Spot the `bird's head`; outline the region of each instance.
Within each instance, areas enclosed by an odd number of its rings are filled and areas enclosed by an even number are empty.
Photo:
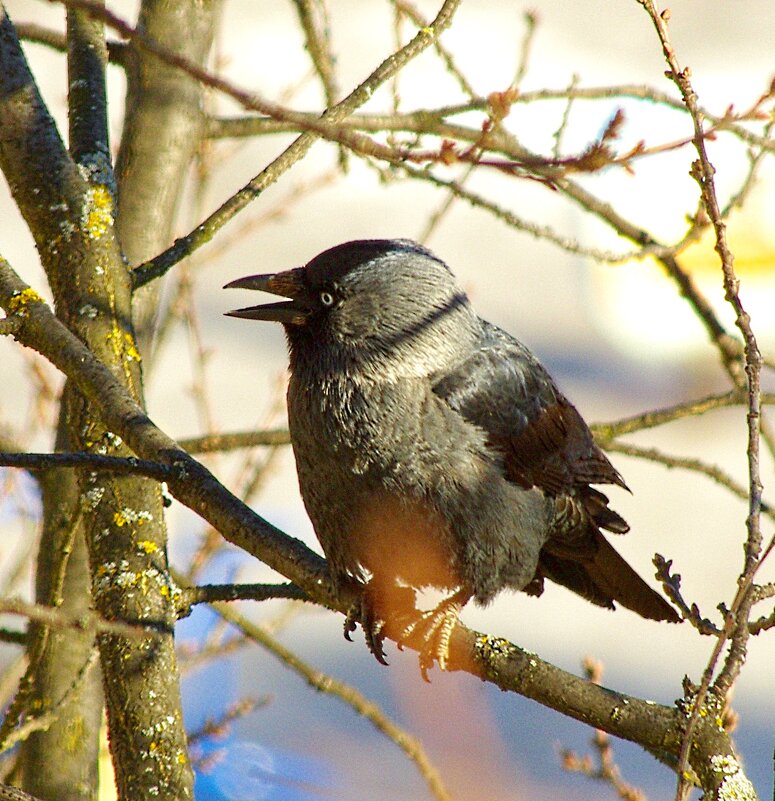
[[[288,300],[243,308],[226,313],[235,317],[282,322],[286,330],[292,357],[326,348],[328,356],[342,355],[351,362],[372,364],[384,373],[397,372],[403,375],[428,375],[459,360],[461,350],[478,335],[481,323],[471,309],[466,295],[457,285],[447,265],[422,246],[409,240],[360,240],[342,244],[321,253],[304,266],[279,273],[249,276],[226,284],[227,288],[256,289],[284,297]]]

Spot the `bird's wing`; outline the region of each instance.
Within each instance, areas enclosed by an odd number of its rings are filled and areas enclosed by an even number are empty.
[[[486,431],[489,444],[502,455],[506,478],[526,488],[538,487],[555,500],[555,521],[549,538],[543,547],[534,579],[524,590],[530,594],[541,594],[544,576],[565,586],[600,606],[614,607],[614,600],[648,618],[678,622],[679,616],[665,600],[650,588],[604,538],[601,528],[620,534],[630,530],[625,520],[608,507],[608,498],[590,484],[614,484],[627,488],[623,479],[595,443],[588,427],[574,406],[560,393],[551,378],[527,348],[500,329],[485,322],[479,347],[466,361],[437,380],[433,390],[468,421]]]
[[[496,326],[486,323],[479,347],[452,372],[440,377],[434,385],[434,391],[467,420],[487,432],[490,445],[501,453],[508,479],[525,487],[537,486],[554,497],[592,484],[616,484],[626,487],[622,478],[595,443],[588,427],[573,405],[561,394],[548,374],[527,348]]]

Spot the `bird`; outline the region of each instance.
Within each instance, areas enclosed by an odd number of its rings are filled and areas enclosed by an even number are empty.
[[[478,316],[447,264],[424,246],[408,239],[366,239],[346,242],[325,250],[302,267],[236,279],[224,287],[265,291],[285,300],[228,311],[227,316],[283,324],[288,345],[290,372],[287,395],[289,429],[302,499],[327,561],[335,589],[355,588],[357,599],[344,621],[347,639],[360,621],[368,647],[380,663],[387,664],[384,643],[388,631],[397,632],[398,645],[417,642],[423,678],[436,662],[443,671],[449,665],[451,637],[463,608],[471,599],[484,607],[506,588],[539,596],[548,578],[594,604],[613,609],[617,603],[650,620],[680,622],[678,612],[619,555],[602,531],[621,536],[630,529],[598,485],[628,486],[598,445],[585,421],[530,350],[506,331]],[[445,595],[435,609],[416,610],[416,593],[432,587]]]

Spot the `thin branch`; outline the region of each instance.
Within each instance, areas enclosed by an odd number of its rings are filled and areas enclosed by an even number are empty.
[[[661,555],[657,553],[652,560],[656,570],[656,576],[661,583],[668,598],[678,607],[681,612],[683,619],[688,620],[701,635],[719,637],[723,631],[707,618],[703,617],[697,604],[689,604],[683,597],[681,590],[681,575],[677,573],[671,573],[672,565],[672,560],[667,560]]]
[[[558,187],[574,200],[612,226],[617,233],[643,245],[636,250],[624,253],[616,253],[580,245],[577,240],[562,236],[549,227],[530,222],[520,217],[513,212],[462,186],[459,181],[442,179],[430,172],[400,161],[395,165],[409,177],[448,190],[456,196],[467,201],[473,206],[487,211],[512,228],[528,233],[539,239],[546,240],[568,252],[591,258],[602,263],[617,264],[653,256],[661,261],[669,259],[674,273],[679,275],[684,296],[692,299],[701,310],[714,339],[728,337],[732,343],[724,343],[730,353],[739,354],[736,340],[729,338],[723,327],[716,319],[711,306],[700,294],[690,276],[679,268],[673,256],[699,234],[694,234],[673,245],[664,245],[651,238],[649,234],[617,215],[609,205],[567,179],[558,182]]]
[[[451,53],[444,48],[441,42],[437,40],[435,49],[444,64],[446,70],[458,83],[462,92],[471,98],[475,97],[475,92],[463,73],[458,67]],[[425,225],[417,237],[418,241],[426,243],[434,231],[453,206],[455,198],[453,194],[448,194],[434,212],[428,215]],[[393,0],[396,11],[396,27],[399,28],[401,15],[406,15],[416,26],[423,27],[428,23],[416,8],[404,0]],[[475,164],[471,163],[468,167],[464,176],[460,180],[462,184],[475,171]],[[399,116],[398,96],[394,93],[393,116]],[[389,144],[395,148],[396,144],[390,137]]]
[[[440,58],[446,71],[456,80],[463,94],[471,98],[475,97],[476,93],[466,77],[457,65],[452,55],[437,38],[433,46]],[[395,6],[402,14],[406,16],[419,28],[424,28],[428,26],[428,20],[407,0],[393,0]]]
[[[765,157],[770,152],[767,148],[759,146],[755,153],[753,144],[749,149],[748,155],[749,161],[749,169],[739,189],[731,195],[725,207],[721,212],[722,219],[727,219],[732,210],[743,206],[745,200],[756,183],[759,171]],[[764,128],[764,135],[769,139],[775,125],[775,118],[771,118]]]
[[[560,235],[551,227],[530,222],[520,217],[510,210],[498,205],[481,195],[463,187],[459,181],[443,179],[426,170],[422,170],[402,162],[399,167],[408,177],[449,190],[452,194],[473,206],[487,211],[510,227],[551,243],[568,252],[591,258],[605,263],[614,264],[644,255],[657,255],[653,254],[645,254],[642,249],[632,253],[620,254],[580,245],[577,240]]]
[[[500,128],[506,115],[510,112],[510,100],[518,94],[520,84],[527,70],[538,17],[532,12],[524,14],[526,27],[520,52],[519,62],[511,86],[499,96],[506,98],[506,102],[500,105],[497,113],[492,102],[487,107],[488,118],[482,126],[478,137],[474,140],[470,149],[470,161],[464,173],[455,183],[461,188],[475,172],[480,163],[481,157],[485,150],[484,143],[492,131]],[[427,243],[434,232],[453,207],[458,197],[454,192],[448,192],[438,208],[430,214],[418,238],[421,243]],[[447,57],[442,53],[449,70],[457,76],[457,70],[451,57]],[[473,93],[465,83],[461,87],[473,97]],[[497,95],[491,95],[491,99]]]
[[[350,114],[367,100],[379,86],[399,71],[413,58],[433,43],[441,32],[450,24],[460,0],[445,0],[434,21],[420,31],[406,46],[383,61],[374,72],[337,105],[326,110],[314,124],[304,126],[307,130],[276,159],[189,234],[177,240],[171,247],[155,258],[135,268],[133,284],[137,288],[161,276],[175,264],[211,239],[218,230],[305,155],[317,138],[337,130],[336,123]],[[287,116],[282,107],[235,88],[232,84],[207,72],[195,64],[155,42],[108,11],[102,11],[86,0],[67,0],[67,5],[87,9],[99,15],[109,25],[140,47],[144,48],[169,64],[184,70],[202,83],[231,97],[247,108],[283,118]]]
[[[562,749],[563,766],[566,770],[577,773],[610,785],[622,801],[646,801],[646,797],[643,791],[625,782],[621,775],[621,771],[614,758],[613,749],[610,738],[606,732],[598,729],[593,735],[592,744],[597,756],[597,765],[593,765],[590,755],[580,759],[571,749]],[[587,678],[592,682],[598,685],[602,684],[602,663],[587,656],[584,661],[583,666]]]
[[[176,598],[176,603],[179,617],[184,617],[191,613],[191,606],[202,603],[229,602],[243,600],[261,601],[273,599],[286,599],[300,601],[311,601],[310,596],[293,583],[275,584],[260,584],[239,584],[203,585],[188,587],[181,587]]]
[[[575,74],[571,77],[571,82],[568,89],[568,98],[563,110],[563,114],[559,125],[553,136],[554,140],[554,145],[552,151],[555,158],[559,158],[562,151],[562,141],[568,126],[570,115],[574,102],[575,98],[573,94],[573,90],[578,83],[579,79],[579,75]]]
[[[747,403],[747,398],[742,391],[734,389],[725,393],[710,395],[700,399],[683,402],[662,409],[652,410],[608,423],[593,424],[591,428],[598,441],[602,443],[619,436],[655,427],[688,417],[695,417],[712,410]],[[775,394],[762,394],[762,403],[775,404]]]
[[[754,595],[754,603],[758,603],[771,598],[775,597],[775,582],[770,582],[770,583],[759,585],[755,588]],[[773,535],[773,539],[775,539],[775,535]]]
[[[608,451],[615,452],[661,464],[669,468],[679,468],[703,474],[727,489],[742,500],[748,500],[749,496],[748,489],[736,481],[727,473],[718,466],[706,463],[699,459],[688,457],[680,457],[666,454],[655,448],[643,447],[614,440],[607,440],[601,445]],[[775,510],[769,505],[762,502],[762,511],[775,521]]]
[[[245,636],[236,636],[224,641],[218,641],[213,637],[214,631],[208,635],[206,642],[195,650],[184,643],[179,651],[182,662],[182,673],[189,673],[217,659],[221,659],[237,653],[251,643]],[[222,629],[223,625],[217,628]]]
[[[640,85],[614,85],[603,87],[583,87],[573,86],[561,89],[545,89],[520,92],[512,99],[512,103],[525,105],[541,101],[572,100],[624,100],[628,99],[647,100],[685,114],[687,109],[680,99],[652,87]],[[351,125],[368,130],[389,130],[394,129],[415,130],[429,124],[438,124],[450,117],[458,116],[472,112],[486,112],[489,106],[488,97],[477,96],[464,103],[402,113],[398,115],[356,115]],[[242,117],[212,120],[209,135],[216,137],[250,136],[260,132],[286,132],[297,130],[291,123],[269,118]],[[735,123],[736,118],[728,115],[716,115],[701,106],[702,115],[714,125],[713,131],[726,131],[750,145],[768,152],[775,150],[775,139],[768,134],[759,135],[744,126]]]
[[[681,747],[676,798],[681,800],[686,794],[685,769],[689,762],[693,730],[698,725],[700,710],[705,701],[721,651],[731,636],[732,643],[723,667],[714,684],[715,694],[723,699],[734,682],[745,659],[752,585],[761,552],[760,516],[762,488],[759,463],[760,419],[760,389],[761,355],[746,312],[739,297],[739,282],[734,271],[734,260],[726,239],[726,224],[722,218],[716,195],[714,176],[715,170],[707,156],[703,119],[691,81],[689,69],[680,67],[667,30],[669,11],[658,12],[652,0],[639,0],[649,14],[661,42],[664,56],[669,66],[668,77],[678,86],[691,118],[694,130],[694,143],[699,159],[693,163],[691,173],[699,186],[704,206],[714,228],[716,239],[716,250],[720,257],[726,298],[735,312],[736,322],[745,343],[745,368],[748,390],[748,408],[749,514],[746,523],[748,531],[745,564],[739,579],[737,590],[722,631],[703,674]]]
[[[29,640],[27,632],[4,628],[0,628],[0,641],[7,643],[24,646],[27,646]]]
[[[0,466],[20,468],[32,471],[50,470],[64,467],[85,468],[94,471],[104,471],[119,474],[135,474],[144,475],[159,481],[166,481],[172,473],[170,466],[155,462],[134,457],[115,457],[85,452],[74,452],[72,453],[0,453]]]
[[[761,413],[761,399],[760,378],[762,359],[751,325],[750,317],[742,305],[739,294],[739,283],[734,270],[734,257],[728,245],[725,222],[721,214],[716,194],[714,177],[715,169],[710,163],[705,146],[705,133],[703,129],[703,119],[690,78],[690,69],[680,68],[667,32],[668,14],[658,14],[651,0],[642,0],[650,15],[661,40],[665,57],[670,67],[669,76],[678,86],[691,117],[694,128],[694,142],[699,158],[693,163],[691,173],[699,185],[705,207],[716,234],[716,250],[720,258],[727,301],[734,309],[736,322],[745,342],[745,368],[747,379],[749,410],[748,420],[749,440],[748,446],[750,505],[744,574],[752,573],[761,551],[761,533],[759,529],[759,515],[762,489],[759,460],[759,429]]]
[[[43,45],[64,53],[67,49],[67,37],[58,31],[33,23],[22,22],[15,25],[19,38],[32,43]],[[108,51],[108,58],[111,63],[125,67],[127,46],[125,43],[109,39],[106,43]]]
[[[428,785],[434,797],[440,801],[450,801],[451,797],[444,785],[438,770],[432,764],[419,740],[413,737],[389,719],[376,704],[368,699],[354,688],[310,666],[295,654],[286,648],[263,627],[252,622],[225,604],[219,602],[211,605],[214,610],[248,637],[258,643],[303,678],[315,689],[338,698],[350,706],[360,715],[368,720],[399,747],[415,764]]]
[[[749,624],[750,633],[753,635],[757,635],[765,631],[775,628],[775,610],[768,616],[759,618]]]
[[[188,734],[189,746],[208,737],[222,739],[232,723],[250,714],[260,707],[268,704],[271,696],[264,696],[260,698],[246,698],[238,701],[228,707],[218,719],[208,718],[200,728]]]
[[[323,87],[327,107],[331,107],[338,101],[339,89],[334,67],[335,61],[331,46],[330,25],[325,0],[293,0],[305,37],[305,46]]]
[[[145,625],[141,626],[115,621],[106,620],[94,612],[77,615],[73,615],[56,608],[28,602],[18,598],[0,598],[0,614],[18,615],[32,621],[56,628],[115,635],[136,640],[155,635],[152,627]]]

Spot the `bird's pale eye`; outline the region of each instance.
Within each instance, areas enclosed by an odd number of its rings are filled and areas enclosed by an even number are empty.
[[[335,300],[334,296],[331,292],[327,291],[322,291],[319,296],[321,304],[325,307],[330,307],[334,305]]]

